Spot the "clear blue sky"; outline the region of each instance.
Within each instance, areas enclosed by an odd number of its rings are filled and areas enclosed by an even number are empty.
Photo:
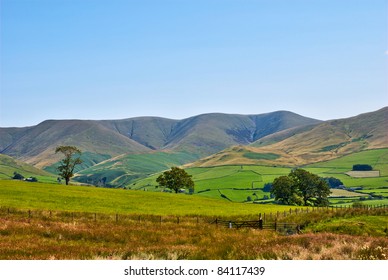
[[[284,110],[289,110],[306,116],[325,120],[352,116],[388,106],[387,0],[381,0],[142,0],[1,0],[1,70],[0,127],[35,125],[46,119],[118,119],[139,116],[157,116],[179,119],[203,113],[215,112],[253,114]]]

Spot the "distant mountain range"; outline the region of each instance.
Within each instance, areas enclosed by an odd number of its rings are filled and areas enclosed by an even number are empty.
[[[193,163],[197,166],[243,163],[297,164],[328,159],[359,150],[388,147],[388,106],[378,111],[343,120],[322,121],[301,116],[291,112],[283,111],[254,115],[244,115],[215,113],[200,115],[181,120],[175,120],[157,117],[142,117],[119,120],[47,120],[35,126],[20,128],[0,128],[0,153],[54,173],[56,164],[60,159],[60,155],[55,154],[55,148],[60,145],[74,145],[82,150],[84,163],[77,169],[79,181],[93,183],[104,177],[106,181],[116,185],[122,185],[155,172],[159,172],[172,166]]]

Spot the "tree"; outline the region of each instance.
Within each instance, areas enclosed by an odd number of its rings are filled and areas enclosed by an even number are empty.
[[[294,169],[288,176],[293,180],[295,187],[298,191],[298,193],[303,199],[304,204],[306,207],[310,203],[314,205],[319,205],[323,206],[322,204],[324,199],[330,194],[330,190],[328,184],[322,179],[318,176],[307,171],[302,169]]]
[[[328,184],[330,188],[338,188],[340,186],[344,185],[342,181],[336,178],[332,177],[325,177],[327,178],[323,178]]]
[[[60,146],[56,148],[55,153],[61,152],[65,157],[65,158],[60,161],[60,165],[56,168],[59,172],[59,174],[58,175],[65,179],[66,185],[68,185],[70,180],[70,178],[74,176],[73,172],[76,165],[82,164],[82,160],[80,159],[81,151],[77,148],[73,146]]]
[[[295,202],[295,197],[292,196],[295,192],[293,182],[290,177],[286,176],[280,176],[273,181],[272,185],[271,194],[273,194],[276,200],[279,201],[284,204],[294,204]]]
[[[176,193],[178,193],[180,189],[194,189],[194,183],[192,179],[191,178],[192,176],[190,175],[184,170],[177,167],[172,167],[171,170],[165,172],[159,176],[156,180],[159,185],[160,186],[165,187],[170,189]]]
[[[303,169],[295,169],[287,176],[282,176],[275,179],[273,185],[271,192],[274,195],[275,199],[285,204],[308,205],[323,206],[328,204],[327,196],[331,193],[328,185],[322,178]]]

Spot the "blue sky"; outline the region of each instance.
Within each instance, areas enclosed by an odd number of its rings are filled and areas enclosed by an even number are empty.
[[[255,114],[284,110],[323,120],[348,117],[378,109],[388,105],[387,0],[161,0],[157,1],[147,0],[1,0],[0,127],[35,125],[46,119],[119,119],[140,116],[157,116],[180,119],[199,114],[213,112]]]

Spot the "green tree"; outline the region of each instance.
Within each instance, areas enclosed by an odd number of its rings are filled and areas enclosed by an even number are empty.
[[[308,205],[323,206],[328,204],[327,198],[331,192],[328,185],[322,178],[303,169],[295,169],[287,176],[282,176],[275,179],[273,183],[273,187],[271,193],[274,195],[275,199],[285,204]]]
[[[170,189],[176,193],[181,189],[194,189],[194,183],[192,179],[192,176],[190,175],[184,170],[177,167],[172,167],[171,170],[165,172],[159,176],[156,180],[159,185],[160,186],[165,187]]]
[[[294,169],[289,175],[294,184],[294,187],[303,200],[303,204],[306,206],[310,204],[317,205],[322,205],[324,199],[330,194],[330,190],[328,185],[323,179],[318,176],[303,169]]]
[[[295,192],[293,182],[290,177],[286,176],[280,176],[273,181],[272,185],[271,194],[274,195],[275,199],[280,202],[284,204],[294,204],[294,199],[293,195]]]
[[[60,146],[56,148],[55,153],[59,152],[63,154],[65,158],[60,161],[60,165],[57,167],[58,173],[59,171],[58,175],[65,179],[66,185],[68,185],[70,180],[70,178],[74,176],[74,170],[75,166],[81,164],[82,160],[80,159],[81,151],[77,148],[73,146]]]

